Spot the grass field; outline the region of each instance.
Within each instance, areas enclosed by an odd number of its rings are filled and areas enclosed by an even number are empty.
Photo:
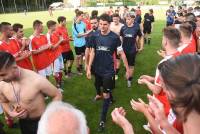
[[[124,76],[124,71],[123,67],[120,71],[120,76],[116,83],[116,87],[113,93],[116,102],[110,107],[109,112],[107,118],[106,129],[105,134],[123,134],[122,130],[117,126],[112,123],[110,113],[115,107],[123,106],[127,111],[127,117],[134,127],[135,134],[146,134],[147,132],[143,130],[142,125],[146,123],[146,121],[143,115],[132,110],[129,102],[133,97],[134,99],[141,98],[146,101],[146,94],[150,93],[146,87],[138,85],[136,81],[140,75],[145,74],[154,75],[155,71],[156,65],[160,59],[156,52],[161,46],[161,39],[162,33],[161,31],[165,24],[164,17],[164,10],[160,9],[155,11],[155,15],[156,21],[154,25],[154,30],[152,34],[152,41],[151,45],[145,45],[144,51],[138,54],[137,57],[135,69],[135,73],[133,81],[134,81],[133,85],[131,89],[126,88],[126,82]],[[86,79],[85,75],[83,76],[77,76],[70,79],[64,79],[64,88],[63,101],[67,102],[72,104],[81,110],[86,114],[88,125],[91,131],[91,134],[97,134],[97,129],[99,121],[101,107],[102,105],[102,101],[92,102],[92,98],[94,97],[95,93],[95,89],[93,85],[94,80],[90,81]],[[16,14],[0,15],[0,21],[8,21],[12,23],[19,22],[25,25],[25,34],[28,38],[32,33],[32,28],[31,28],[33,20],[38,19],[42,20],[45,26],[46,21],[51,19],[56,20],[57,16],[62,15],[66,16],[68,20],[72,20],[73,16],[73,12],[56,11],[53,17],[49,17],[48,12],[35,12],[29,13],[25,17],[23,13]],[[9,129],[5,127],[7,134],[19,134],[19,129]],[[69,21],[67,26],[70,33],[71,33],[71,22]],[[1,114],[1,120],[3,120],[3,116]]]

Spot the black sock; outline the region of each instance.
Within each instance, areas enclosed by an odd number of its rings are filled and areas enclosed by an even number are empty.
[[[130,77],[129,76],[128,81],[132,81],[132,78],[134,77]]]
[[[84,70],[83,69],[83,65],[79,65],[80,71]]]
[[[64,74],[67,75],[67,71],[68,70],[64,69]]]
[[[105,122],[106,121],[106,117],[110,103],[110,98],[106,98],[108,99],[104,99],[102,110],[101,115],[101,121]]]
[[[120,68],[116,69],[116,75],[118,75],[120,69],[118,69]]]
[[[72,66],[68,67],[68,73],[71,73],[71,67]]]
[[[150,44],[151,38],[148,38],[148,44]]]
[[[111,91],[110,96],[110,101],[113,101],[113,96]]]
[[[100,96],[101,95],[101,91],[100,88],[96,88],[96,94]]]

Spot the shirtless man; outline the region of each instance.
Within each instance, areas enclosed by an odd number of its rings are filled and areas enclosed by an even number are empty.
[[[20,128],[22,134],[36,134],[37,132],[37,128],[38,122],[41,116],[45,110],[46,105],[45,102],[44,95],[50,96],[51,97],[53,101],[62,99],[62,96],[60,92],[46,79],[32,71],[24,69],[21,68],[16,65],[15,59],[11,54],[6,52],[0,51],[0,102],[2,105],[5,111],[11,117],[20,119],[19,120]]]
[[[113,22],[111,22],[110,26],[110,30],[114,32],[115,33],[120,36],[120,32],[121,28],[125,25],[121,23],[120,22],[120,18],[119,14],[116,14],[116,13],[112,15],[112,18]],[[120,55],[116,55],[116,69],[115,74],[116,72],[115,77],[116,81],[118,79],[118,75],[120,68]]]

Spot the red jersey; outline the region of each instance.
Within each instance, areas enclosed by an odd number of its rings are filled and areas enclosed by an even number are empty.
[[[15,58],[19,56],[18,55],[20,52],[20,45],[18,41],[16,39],[12,38],[9,43],[4,42],[0,42],[0,50],[8,52],[12,54]],[[27,58],[23,59],[24,60],[17,61],[17,65],[21,67],[22,68],[26,69],[33,70],[33,68],[30,60],[28,56]]]
[[[56,32],[57,32],[59,36],[64,37],[62,38],[66,41],[64,41],[60,44],[62,49],[62,52],[66,52],[71,51],[69,38],[67,29],[68,28],[64,27],[59,26],[58,28],[57,26]]]
[[[178,50],[181,54],[185,54],[194,53],[196,52],[196,42],[194,38],[192,36],[191,42],[188,44],[184,44],[178,48]]]
[[[159,94],[154,94],[154,95],[164,106],[166,117],[169,113],[170,108],[171,108],[167,97],[164,91],[163,92],[163,88]],[[156,72],[154,84],[160,87],[161,87],[160,74],[158,69],[157,67]],[[180,55],[181,53],[177,51],[176,53],[165,57],[164,59],[159,62],[159,64],[160,64],[169,59]]]
[[[56,45],[60,40],[60,36],[55,32],[51,34],[47,33],[47,39],[49,44]],[[52,56],[52,60],[54,60],[58,58],[61,54],[62,50],[61,46],[59,45],[58,47],[53,50],[51,50]]]
[[[91,27],[90,20],[88,19],[83,19],[83,23],[84,22],[86,26],[86,30],[91,30],[92,28]]]
[[[160,94],[157,95],[153,95],[162,103],[163,103],[166,116],[168,117],[168,122],[173,125],[173,127],[177,130],[182,134],[183,134],[183,129],[182,124],[178,122],[176,118],[173,117],[175,117],[171,109],[171,107],[167,97],[164,91],[163,90],[162,88],[162,92],[161,90]],[[157,70],[156,68],[155,84],[156,85],[161,87],[160,76],[158,68]],[[171,58],[181,55],[181,54],[178,50],[177,52],[169,56],[167,56],[162,60],[161,60],[159,64],[160,64],[165,61]]]
[[[50,65],[53,61],[51,57],[52,57],[51,52],[50,50],[46,50],[37,54],[33,54],[33,62],[36,69],[37,70],[39,71],[40,70],[44,69]],[[46,46],[47,45],[48,45],[47,37],[45,35],[41,34],[42,35],[38,36],[37,37],[32,35],[31,37],[30,35],[31,42],[30,46],[30,50],[32,50],[32,51],[41,49],[41,48]]]

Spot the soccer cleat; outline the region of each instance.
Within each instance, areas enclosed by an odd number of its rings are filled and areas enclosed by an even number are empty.
[[[127,87],[130,88],[131,88],[132,84],[131,85],[131,81],[128,80],[127,83]]]
[[[104,98],[100,95],[96,95],[94,98],[94,101],[98,101],[99,100]]]
[[[98,128],[98,132],[103,132],[105,129],[105,125],[104,121],[101,121]]]

